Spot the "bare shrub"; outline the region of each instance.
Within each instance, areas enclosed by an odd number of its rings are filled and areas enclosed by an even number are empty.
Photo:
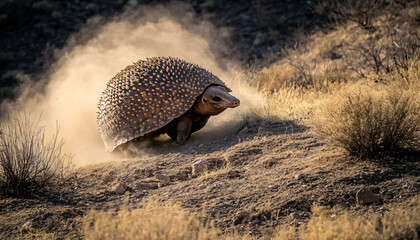
[[[393,153],[404,148],[415,146],[416,135],[420,125],[420,109],[416,100],[418,95],[409,91],[399,92],[386,87],[386,90],[379,91],[366,87],[350,87],[338,94],[329,101],[326,101],[314,120],[314,130],[319,133],[325,136],[333,143],[347,150],[350,154],[362,157],[373,157],[383,154]]]
[[[386,4],[386,0],[343,0],[339,1],[335,0],[325,0],[317,5],[317,11],[323,14],[327,14],[332,18],[336,20],[346,20],[354,22],[359,24],[362,28],[367,29],[372,28],[372,22],[375,16],[383,9]]]
[[[359,40],[347,46],[343,50],[343,59],[349,68],[357,74],[359,78],[364,78],[371,76],[379,80],[383,78],[387,73],[398,72],[399,75],[407,80],[407,72],[412,62],[420,60],[420,34],[414,29],[406,25],[399,26],[389,22],[384,25],[377,26],[375,33],[366,34]]]
[[[409,79],[409,70],[413,62],[419,62],[420,58],[420,33],[416,32],[406,33],[407,32],[402,33],[397,31],[393,29],[389,29],[389,33],[390,43],[387,49],[387,55],[390,60],[393,64],[394,68],[402,78],[408,81]]]
[[[314,76],[316,68],[316,62],[310,64],[306,62],[302,61],[290,61],[289,64],[294,67],[297,71],[297,73],[291,78],[289,82],[291,86],[295,86],[304,87],[313,86],[315,80]]]
[[[360,63],[359,67],[360,77],[367,77],[368,73],[373,71],[377,76],[385,72],[390,72],[390,68],[388,64],[385,45],[379,44],[374,40],[372,38],[368,43],[362,44],[354,49],[359,52]]]
[[[64,176],[70,166],[70,157],[62,153],[63,140],[58,139],[59,128],[57,126],[54,134],[50,140],[45,139],[45,127],[40,125],[40,119],[34,121],[27,115],[18,115],[11,118],[6,125],[4,122],[0,127],[2,132],[0,140],[0,193],[7,195],[20,195],[28,193],[36,189],[39,191],[42,187],[53,183]]]

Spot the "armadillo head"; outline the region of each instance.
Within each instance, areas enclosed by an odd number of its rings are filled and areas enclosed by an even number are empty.
[[[193,107],[193,111],[198,114],[208,116],[212,115],[216,115],[222,112],[228,108],[234,108],[240,106],[240,100],[235,97],[229,94],[225,88],[221,86],[209,86],[197,100]]]

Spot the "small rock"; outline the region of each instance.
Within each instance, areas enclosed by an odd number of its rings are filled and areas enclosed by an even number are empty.
[[[107,184],[108,183],[113,182],[115,180],[115,176],[111,175],[106,176],[103,180],[103,183]]]
[[[204,184],[200,184],[198,187],[200,190],[205,189],[207,186]]]
[[[135,177],[136,177],[141,174],[141,170],[136,168],[135,169],[131,171],[129,175]]]
[[[336,205],[335,204],[336,208],[343,209],[347,209],[349,207],[348,204],[344,203],[340,203]]]
[[[29,229],[33,228],[33,222],[31,221],[29,221],[27,222],[22,225],[22,229],[25,230],[31,230]]]
[[[301,174],[297,174],[293,177],[297,180],[301,179],[302,175],[301,177]]]
[[[126,189],[126,184],[122,182],[118,183],[112,188],[112,192],[113,191],[117,194],[121,195],[125,193]]]
[[[192,165],[192,175],[195,176],[205,171],[206,169],[207,171],[207,166],[205,162],[206,161],[201,160],[194,162]]]
[[[242,210],[240,211],[238,211],[235,215],[233,223],[236,225],[242,223],[244,221],[248,221],[250,218],[250,213],[246,211]]]
[[[154,182],[149,183],[147,182],[140,182],[136,184],[135,187],[136,190],[142,190],[157,189],[159,186],[159,184]]]
[[[168,176],[161,174],[157,172],[155,174],[155,178],[158,180],[165,182],[169,182],[170,180],[170,178]]]
[[[380,198],[369,190],[368,188],[364,187],[363,188],[359,190],[356,194],[356,203],[360,205],[367,205],[372,203],[376,203],[380,201]]]

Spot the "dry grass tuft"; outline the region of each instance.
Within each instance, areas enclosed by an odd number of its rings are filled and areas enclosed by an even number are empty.
[[[381,239],[385,240],[390,239],[418,239],[420,236],[420,197],[416,197],[408,202],[409,207],[400,208],[394,207],[384,214],[372,214],[368,216],[359,216],[353,217],[347,212],[338,216],[332,211],[315,206],[311,209],[314,215],[310,220],[307,225],[297,228],[290,226],[285,226],[281,227],[272,239],[286,240],[297,239],[304,240],[308,239],[313,240],[339,239],[346,240],[361,239],[370,240]]]
[[[216,180],[221,177],[226,177],[232,169],[229,165],[227,165],[223,167],[213,171],[210,171],[206,172],[198,177],[198,180],[203,181],[207,181]]]
[[[393,153],[404,148],[416,146],[416,139],[420,124],[419,103],[417,102],[418,94],[412,91],[406,90],[395,90],[395,84],[379,90],[367,86],[355,85],[345,88],[323,104],[319,112],[313,122],[314,130],[323,135],[333,143],[347,150],[350,154],[362,157],[373,157],[385,153]]]
[[[320,208],[314,207],[313,211],[319,218],[313,218],[308,224],[307,229],[301,232],[301,239],[308,239],[362,239],[371,240],[380,239],[418,239],[420,236],[420,197],[412,201],[413,206],[406,209],[394,208],[382,216],[378,214],[374,214],[367,217],[351,217],[348,212],[336,219],[331,218],[327,211]]]
[[[9,195],[21,195],[29,192],[33,190],[39,191],[42,187],[46,186],[63,177],[71,165],[70,164],[70,158],[62,153],[63,140],[58,139],[59,128],[57,127],[55,132],[51,139],[47,140],[45,136],[45,128],[40,125],[40,119],[35,121],[26,115],[15,115],[7,123],[0,126],[1,131],[0,146],[0,190],[2,194]]]
[[[29,230],[22,231],[21,236],[20,234],[19,239],[26,240],[34,239],[41,240],[53,240],[57,239],[57,235],[53,233],[39,232],[34,232],[33,229],[29,229]]]
[[[151,200],[144,203],[143,208],[131,210],[124,208],[117,213],[92,211],[85,219],[84,228],[85,237],[90,240],[95,239],[176,239],[255,239],[234,231],[223,233],[210,222],[203,224],[192,214],[183,209],[179,205],[171,203],[161,203]],[[352,216],[346,211],[340,214],[340,210],[334,209],[328,210],[316,206],[312,207],[313,216],[308,223],[299,227],[282,225],[272,234],[265,235],[263,239],[284,240],[293,239],[310,240],[339,239],[347,240],[356,239],[418,239],[420,235],[420,196],[406,202],[403,207],[399,206],[392,207],[389,211],[382,214],[373,213],[366,216]],[[269,203],[265,208],[270,208]]]
[[[110,212],[102,212],[92,211],[87,217],[84,224],[84,228],[85,238],[89,240],[96,239],[117,239],[124,240],[135,239],[150,240],[171,239],[175,240],[180,239],[217,239],[220,232],[217,228],[215,228],[212,222],[202,223],[192,214],[182,209],[178,204],[168,203],[160,203],[151,199],[150,201],[144,201],[142,208],[130,210],[125,208],[116,213]]]

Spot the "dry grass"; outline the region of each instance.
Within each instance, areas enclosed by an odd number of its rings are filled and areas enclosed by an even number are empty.
[[[57,235],[53,233],[49,233],[41,232],[40,233],[32,231],[32,229],[28,230],[30,231],[26,231],[22,232],[20,236],[19,235],[19,239],[24,240],[36,239],[39,240],[53,240],[57,239]]]
[[[383,214],[372,214],[368,216],[359,216],[353,217],[347,212],[338,216],[334,213],[319,207],[313,207],[312,211],[314,215],[306,226],[301,227],[297,229],[293,227],[285,227],[279,230],[277,234],[273,239],[298,239],[302,240],[309,239],[314,240],[335,239],[350,240],[363,239],[367,240],[384,239],[418,239],[420,236],[420,197],[410,200],[407,208],[393,207],[390,211]]]
[[[254,239],[236,232],[224,234],[210,222],[203,224],[192,214],[183,209],[179,205],[171,203],[163,204],[152,200],[144,203],[143,208],[130,210],[124,208],[117,213],[92,211],[85,219],[84,226],[85,239],[212,239]],[[372,214],[365,216],[352,216],[346,211],[340,214],[340,210],[334,209],[328,210],[316,206],[312,207],[313,216],[307,224],[297,228],[293,226],[281,226],[272,235],[265,235],[263,239],[284,240],[291,239],[310,240],[339,239],[347,240],[356,239],[418,239],[420,235],[420,197],[416,197],[405,203],[404,208],[396,206],[383,214]]]
[[[10,118],[7,124],[2,124],[0,128],[2,132],[0,142],[0,189],[2,194],[9,195],[21,195],[26,193],[35,189],[40,190],[40,188],[52,183],[56,180],[64,176],[69,167],[70,159],[61,152],[64,142],[58,138],[58,134],[59,130],[57,125],[55,133],[49,141],[45,136],[45,128],[40,125],[40,120],[34,120],[26,115],[17,115]]]
[[[285,50],[286,57],[269,67],[264,68],[251,77],[250,81],[251,85],[258,89],[262,98],[261,103],[259,108],[255,109],[255,114],[261,118],[273,120],[293,120],[299,122],[304,122],[312,117],[313,112],[318,108],[321,102],[331,94],[337,91],[342,87],[357,80],[357,73],[352,68],[353,64],[349,64],[343,56],[348,54],[348,49],[354,48],[359,44],[365,41],[369,36],[354,24],[350,24],[347,26],[338,28],[328,33],[317,33],[311,36],[306,36],[307,39],[303,39],[304,43],[294,48]],[[333,59],[330,57],[336,55],[340,56]]]
[[[208,171],[198,177],[198,180],[203,181],[207,181],[216,180],[221,177],[226,177],[231,170],[231,167],[228,165],[213,171]]]
[[[378,16],[370,23],[377,31],[367,31],[352,22],[338,27],[328,33],[317,33],[304,39],[302,44],[292,49],[285,50],[286,57],[270,67],[262,69],[252,80],[253,85],[260,89],[263,96],[260,107],[254,113],[261,118],[273,120],[292,120],[302,124],[313,125],[315,130],[354,155],[363,156],[373,156],[383,153],[394,152],[407,147],[418,145],[419,116],[420,67],[419,42],[418,34],[412,34],[413,28],[404,23],[397,26],[401,31],[391,31],[389,26],[394,26],[384,16]],[[367,83],[372,87],[361,87],[361,82]]]
[[[313,113],[326,98],[331,94],[339,90],[344,85],[346,81],[333,82],[340,74],[339,68],[332,67],[316,76],[317,79],[326,79],[321,84],[321,80],[315,85],[318,87],[305,87],[301,86],[281,87],[277,89],[273,89],[269,91],[264,89],[260,91],[261,99],[257,108],[253,109],[253,113],[260,118],[272,121],[285,120],[291,120],[300,123],[304,123],[312,117]],[[276,70],[277,69],[272,69],[274,75]],[[259,79],[259,81],[265,81],[265,79]]]
[[[340,92],[324,103],[313,122],[315,132],[323,135],[333,143],[343,148],[352,154],[361,157],[373,157],[383,153],[393,153],[399,150],[416,145],[416,139],[420,124],[420,107],[417,102],[418,94],[409,91],[395,90],[395,85],[378,90],[372,87],[363,86],[359,85],[346,87]]]
[[[192,214],[183,209],[178,204],[166,203],[163,204],[152,200],[143,202],[143,208],[130,210],[125,208],[116,213],[110,212],[99,212],[93,211],[88,215],[86,219],[93,219],[93,221],[85,220],[84,228],[85,238],[89,240],[96,239],[114,239],[127,240],[131,239],[152,240],[171,239],[175,240],[180,239],[218,239],[220,231],[214,227],[212,222],[202,223]]]

